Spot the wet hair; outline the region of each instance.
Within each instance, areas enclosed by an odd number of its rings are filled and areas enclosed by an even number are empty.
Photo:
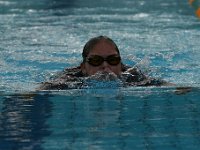
[[[83,63],[90,52],[94,47],[94,46],[100,42],[101,40],[102,42],[102,40],[107,42],[113,45],[118,54],[120,55],[120,54],[119,50],[117,46],[113,40],[106,36],[100,36],[92,38],[85,44],[85,45],[83,49],[82,55],[83,59]]]

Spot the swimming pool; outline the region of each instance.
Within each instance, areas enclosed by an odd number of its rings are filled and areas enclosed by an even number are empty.
[[[199,135],[199,100],[200,69],[199,34],[200,23],[193,10],[186,0],[169,1],[159,0],[152,1],[148,0],[135,1],[131,0],[120,1],[116,0],[107,1],[73,0],[33,0],[5,0],[0,2],[0,90],[1,94],[0,107],[0,149],[6,150],[17,149],[39,150],[60,149],[196,149],[200,146]],[[66,67],[78,66],[81,62],[81,54],[83,46],[88,39],[99,35],[106,35],[112,38],[118,45],[122,55],[123,62],[132,66],[137,65],[144,72],[150,76],[161,78],[181,86],[189,86],[193,87],[191,92],[181,95],[175,93],[176,88],[157,88],[153,87],[145,88],[136,87],[107,89],[90,89],[46,92],[42,93],[33,91],[39,84]]]

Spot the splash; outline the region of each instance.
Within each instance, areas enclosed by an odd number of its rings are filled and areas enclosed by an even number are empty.
[[[97,72],[97,73],[91,76],[84,79],[83,82],[83,88],[94,88],[98,89],[101,88],[99,89],[106,88],[111,88],[113,89],[118,88],[123,86],[123,84],[122,80],[119,79],[118,76],[117,77],[114,73],[102,72]]]

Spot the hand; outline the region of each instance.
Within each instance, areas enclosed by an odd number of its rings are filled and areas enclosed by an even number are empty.
[[[175,94],[179,95],[188,93],[188,92],[192,91],[192,88],[190,87],[177,87],[175,93]]]

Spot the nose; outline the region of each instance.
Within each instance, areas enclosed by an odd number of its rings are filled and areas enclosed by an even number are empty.
[[[106,72],[111,72],[110,66],[105,60],[102,65],[102,70]]]

